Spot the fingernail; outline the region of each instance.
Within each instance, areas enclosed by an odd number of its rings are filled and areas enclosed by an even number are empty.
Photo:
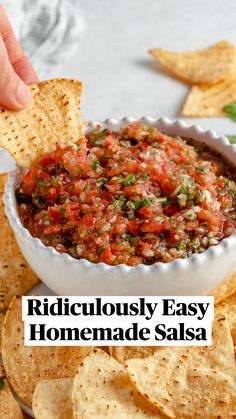
[[[21,80],[20,80],[18,85],[15,97],[15,99],[19,105],[24,106],[26,106],[30,101],[32,96],[30,91],[27,85]]]

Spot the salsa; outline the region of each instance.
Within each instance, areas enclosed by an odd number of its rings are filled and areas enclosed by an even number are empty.
[[[110,265],[126,264],[132,266],[142,263],[149,265],[158,262],[169,262],[177,258],[185,258],[195,253],[204,252],[208,247],[216,245],[224,238],[231,235],[236,225],[236,187],[234,169],[218,154],[206,147],[195,143],[191,139],[164,135],[156,129],[136,122],[116,132],[99,126],[86,137],[80,138],[76,144],[64,147],[58,145],[56,151],[45,156],[31,166],[27,173],[22,175],[20,184],[16,191],[18,212],[23,224],[29,231],[33,237],[38,237],[47,246],[53,246],[58,252],[67,253],[77,259],[84,258],[94,263],[103,262]]]

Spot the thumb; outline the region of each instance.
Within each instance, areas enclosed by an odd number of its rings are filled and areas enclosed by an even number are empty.
[[[19,110],[25,107],[30,102],[31,98],[31,93],[28,87],[15,72],[9,60],[7,51],[5,45],[1,36],[0,37],[0,105],[13,110]]]

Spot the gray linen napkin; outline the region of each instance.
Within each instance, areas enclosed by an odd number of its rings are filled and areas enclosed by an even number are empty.
[[[52,77],[54,68],[60,63],[65,61],[66,57],[72,54],[74,49],[79,41],[84,28],[84,20],[80,15],[79,1],[75,0],[2,0],[2,5],[4,6],[18,39],[33,65],[38,75],[40,80],[47,79]],[[14,167],[14,163],[7,153],[0,149],[0,172],[10,170]]]

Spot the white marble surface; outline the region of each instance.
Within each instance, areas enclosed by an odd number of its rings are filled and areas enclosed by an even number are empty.
[[[207,46],[221,39],[227,39],[236,43],[235,19],[236,5],[235,0],[198,0],[194,1],[186,0],[89,0],[77,0],[81,6],[81,10],[86,22],[86,27],[82,39],[79,43],[72,57],[56,69],[53,75],[80,78],[84,83],[84,92],[82,102],[82,115],[85,120],[102,120],[109,116],[120,117],[127,115],[138,117],[149,114],[155,117],[166,116],[173,118],[180,117],[180,109],[188,90],[187,86],[159,72],[152,58],[147,54],[147,50],[152,47],[163,47],[175,50],[182,50],[195,49]],[[199,123],[205,128],[213,129],[220,134],[229,134],[236,133],[236,124],[225,118],[209,118],[207,119],[186,119],[191,123]]]
[[[174,119],[181,116],[180,109],[188,90],[187,86],[159,71],[154,61],[147,53],[148,48],[161,47],[177,50],[189,50],[204,47],[221,39],[228,39],[236,44],[235,17],[236,5],[235,0],[198,0],[194,1],[186,0],[89,0],[77,0],[80,4],[81,12],[85,19],[86,25],[83,37],[76,47],[72,57],[53,70],[52,77],[71,77],[81,79],[84,84],[84,90],[82,102],[82,115],[84,120],[103,120],[110,116],[119,118],[126,115],[137,117],[148,115],[155,117],[167,116]],[[219,134],[236,134],[236,124],[225,118],[185,119],[190,123],[197,123],[207,129],[213,129]],[[48,294],[49,290],[41,284],[36,291],[43,294]]]

